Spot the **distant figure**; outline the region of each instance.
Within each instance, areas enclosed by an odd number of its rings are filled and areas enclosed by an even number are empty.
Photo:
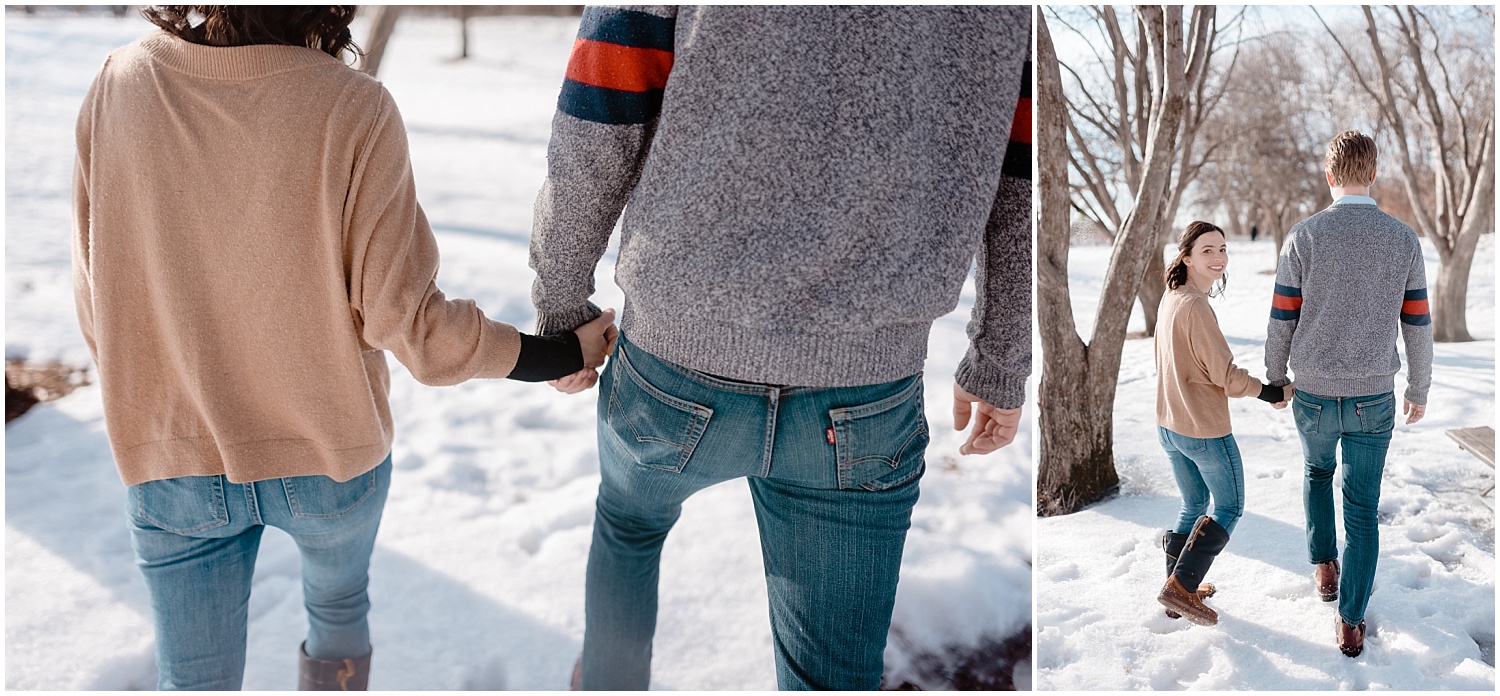
[[[1304,498],[1308,549],[1318,593],[1324,602],[1338,601],[1337,642],[1342,652],[1352,658],[1361,654],[1366,630],[1363,619],[1372,590],[1379,549],[1377,512],[1382,474],[1395,420],[1394,375],[1402,367],[1396,344],[1398,333],[1404,342],[1408,363],[1408,384],[1401,408],[1409,425],[1423,418],[1431,379],[1432,339],[1423,254],[1418,238],[1408,226],[1379,210],[1369,192],[1376,175],[1376,145],[1369,136],[1349,130],[1333,138],[1325,157],[1325,177],[1334,201],[1328,208],[1294,225],[1287,235],[1280,254],[1265,353],[1267,377],[1274,385],[1286,384],[1289,363],[1297,381],[1292,409],[1305,456]],[[1332,491],[1337,449],[1343,448],[1342,498],[1346,543],[1341,579]]]
[[[1256,225],[1252,225],[1250,232],[1250,239],[1253,243],[1257,239],[1258,235],[1258,228]]]

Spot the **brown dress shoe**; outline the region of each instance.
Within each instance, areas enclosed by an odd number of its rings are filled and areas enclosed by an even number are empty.
[[[1366,629],[1365,621],[1361,621],[1357,626],[1351,626],[1343,621],[1341,617],[1336,617],[1336,627],[1338,644],[1342,653],[1351,658],[1359,656],[1362,652]]]
[[[1316,587],[1322,602],[1332,602],[1338,599],[1339,576],[1340,568],[1337,560],[1332,560],[1316,565],[1314,575]]]
[[[1209,626],[1217,624],[1217,613],[1202,602],[1200,594],[1195,592],[1188,592],[1174,575],[1168,579],[1158,596],[1158,602],[1167,609],[1176,612],[1195,624]]]
[[[1200,601],[1213,596],[1216,592],[1216,588],[1210,583],[1200,583],[1197,595]],[[1166,616],[1172,619],[1180,619],[1182,615],[1170,609],[1164,609]]]

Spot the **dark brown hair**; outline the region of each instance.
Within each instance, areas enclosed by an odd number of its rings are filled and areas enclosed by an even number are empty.
[[[300,46],[316,49],[343,60],[342,53],[347,52],[356,57],[363,54],[354,42],[349,28],[358,6],[144,6],[140,11],[146,19],[164,30],[192,43],[213,46],[238,46],[261,44]]]
[[[1178,254],[1167,267],[1164,278],[1167,289],[1175,289],[1186,284],[1189,270],[1182,259],[1190,255],[1194,244],[1200,236],[1212,232],[1217,232],[1223,235],[1222,229],[1210,223],[1202,221],[1194,221],[1188,225],[1178,238]],[[1209,292],[1209,296],[1217,296],[1222,293],[1227,283],[1227,273],[1218,279]]]
[[[1373,139],[1357,131],[1340,132],[1329,144],[1326,151],[1324,167],[1330,174],[1335,186],[1366,186],[1370,184],[1376,172],[1377,148]]]

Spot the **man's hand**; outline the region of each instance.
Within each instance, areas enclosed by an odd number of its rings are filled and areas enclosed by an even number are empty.
[[[1403,414],[1407,416],[1406,424],[1413,424],[1421,420],[1425,414],[1425,405],[1421,404],[1416,404],[1403,398]]]
[[[591,367],[587,367],[582,370],[562,378],[546,382],[562,393],[569,394],[577,393],[590,388],[597,382],[599,376],[597,371]]]
[[[966,441],[960,448],[960,454],[987,454],[1010,444],[1016,436],[1021,412],[1021,408],[999,409],[971,394],[955,382],[953,411],[955,430],[963,431],[973,417],[973,426]]]
[[[1272,404],[1273,408],[1280,410],[1286,408],[1289,404],[1295,394],[1294,383],[1289,382],[1289,383],[1283,386],[1283,400],[1279,402]]]
[[[573,331],[578,337],[585,367],[596,368],[604,364],[606,358],[613,350],[619,331],[614,325],[615,312],[613,308],[603,310],[600,316]]]

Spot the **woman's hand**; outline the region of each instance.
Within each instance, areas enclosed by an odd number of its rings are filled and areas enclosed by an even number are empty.
[[[600,316],[574,330],[579,340],[585,368],[596,368],[604,364],[606,357],[613,351],[618,335],[618,328],[614,325],[615,311],[612,307],[603,311]]]

